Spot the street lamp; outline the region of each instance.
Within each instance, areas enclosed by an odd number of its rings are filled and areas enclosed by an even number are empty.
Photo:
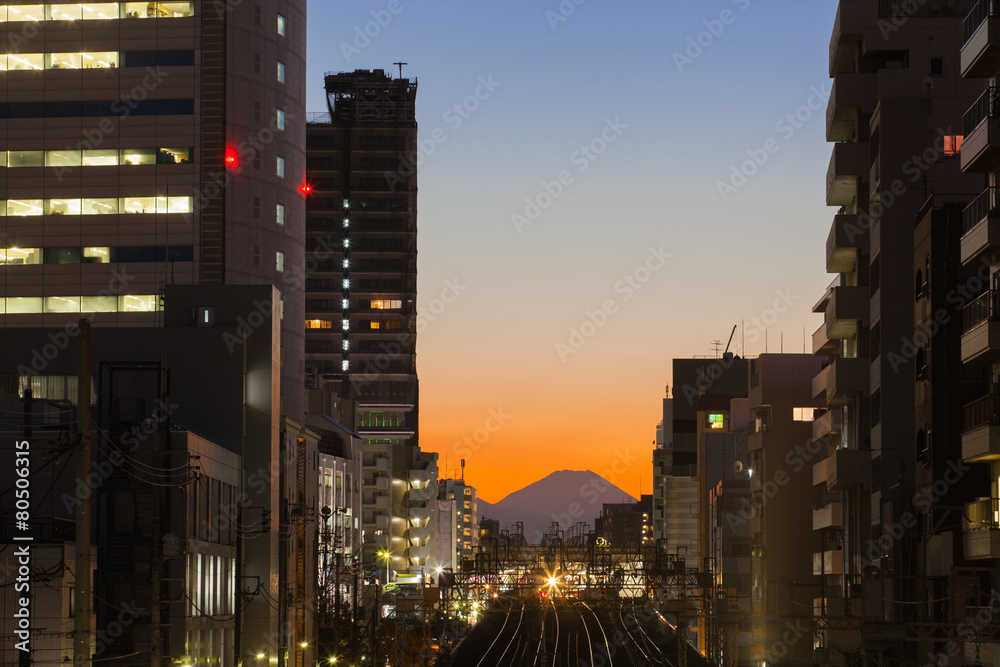
[[[386,564],[385,569],[386,573],[385,578],[386,583],[388,583],[390,578],[389,565],[389,561],[392,555],[389,550],[379,551],[378,556],[384,559]]]

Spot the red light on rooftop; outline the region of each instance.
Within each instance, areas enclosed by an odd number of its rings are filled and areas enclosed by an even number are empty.
[[[227,168],[232,169],[237,169],[239,165],[239,160],[237,152],[231,148],[227,148],[225,156],[225,163]]]
[[[307,183],[299,187],[299,191],[307,195],[311,194],[313,191],[313,187]]]

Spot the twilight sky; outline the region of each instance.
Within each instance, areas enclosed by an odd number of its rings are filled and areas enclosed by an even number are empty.
[[[439,452],[442,476],[451,475],[466,458],[466,477],[490,503],[558,469],[593,470],[634,495],[651,490],[651,450],[665,385],[671,384],[671,358],[713,354],[712,340],[726,341],[734,324],[743,323],[746,355],[768,351],[801,352],[823,319],[810,311],[834,276],[824,273],[825,241],[836,209],[825,207],[825,176],[832,148],[824,142],[829,43],[836,1],[768,0],[478,0],[318,0],[309,5],[309,110],[324,111],[323,72],[379,68],[395,72],[394,61],[408,62],[402,74],[419,79],[417,111],[423,158],[419,166],[418,369],[421,386],[421,448]],[[745,352],[738,331],[732,349]]]

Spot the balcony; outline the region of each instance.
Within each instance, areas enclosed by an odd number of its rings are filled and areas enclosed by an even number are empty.
[[[436,496],[437,489],[436,485],[432,486],[428,485],[421,488],[411,488],[408,493],[408,498],[412,501],[426,501]]]
[[[842,413],[840,409],[829,410],[813,421],[813,440],[821,440],[839,437],[841,429],[841,425]]]
[[[991,172],[1000,167],[1000,103],[998,103],[998,88],[989,86],[964,115],[963,125],[965,134],[961,149],[961,169],[967,172]]]
[[[976,501],[965,505],[965,518],[963,534],[963,542],[964,554],[967,559],[991,559],[1000,558],[1000,512],[997,498],[981,498]]]
[[[961,257],[963,265],[967,265],[975,261],[990,249],[996,249],[1000,244],[1000,210],[998,210],[997,187],[990,186],[966,207],[963,212],[963,228],[964,232],[961,241]]]
[[[832,290],[831,297],[827,305],[825,315],[825,321],[827,332],[831,339],[848,339],[856,334],[859,326],[867,326],[869,318],[870,300],[868,287],[850,286],[834,286]]]
[[[838,143],[834,144],[827,175],[827,206],[846,206],[851,204],[857,196],[858,180],[865,177],[869,174],[869,143]]]
[[[831,503],[813,510],[813,530],[819,530],[832,527],[841,527],[843,524],[843,507],[842,503]]]
[[[429,522],[431,517],[431,507],[417,507],[411,506],[409,509],[409,519],[423,523],[425,522]]]
[[[432,535],[432,529],[430,525],[427,525],[419,527],[410,527],[407,532],[407,536],[409,540],[423,542],[429,540]]]
[[[840,342],[835,340],[831,340],[827,333],[826,323],[819,326],[812,336],[813,344],[813,355],[833,355],[838,353],[840,349]]]
[[[387,514],[380,514],[375,517],[375,523],[376,529],[381,531],[385,533],[389,531],[391,526],[391,517]]]
[[[874,107],[877,93],[877,74],[846,72],[835,74],[826,114],[826,130],[827,142],[854,141],[857,131],[857,123],[863,107]]]
[[[425,562],[427,558],[431,555],[432,551],[430,544],[418,547],[416,546],[409,546],[407,550],[408,558],[412,561],[417,560]]]
[[[823,574],[830,575],[838,575],[843,574],[844,570],[843,565],[843,550],[831,550],[829,551],[813,553],[813,575],[819,575]]]
[[[963,332],[961,340],[962,363],[979,362],[989,362],[1000,358],[1000,300],[998,296],[1000,292],[987,291],[963,308]]]
[[[868,487],[871,476],[871,453],[864,450],[838,449],[825,459],[813,465],[813,481],[814,485],[825,482],[828,493],[848,490],[852,487],[857,486]]]
[[[964,429],[962,435],[962,452],[963,460],[968,463],[991,460],[1000,459],[1000,394],[993,394],[984,396],[964,406]]]
[[[857,46],[862,40],[864,14],[850,6],[845,7],[841,2],[838,6],[829,46],[829,73],[832,78],[836,72],[851,71],[855,68]]]
[[[818,398],[826,397],[827,405],[831,407],[837,407],[851,403],[858,394],[867,395],[869,391],[869,362],[864,358],[853,358],[837,357],[813,378],[813,397]]]
[[[961,49],[961,72],[963,77],[972,78],[985,78],[993,76],[1000,65],[1000,19],[997,0],[979,0],[964,20],[964,43]]]
[[[826,249],[827,267],[827,273],[844,273],[853,271],[857,263],[858,250],[866,244],[868,236],[868,228],[860,226],[858,215],[839,214],[835,216],[827,241]]]
[[[375,488],[381,492],[388,492],[391,488],[391,479],[387,476],[379,476],[376,480]]]
[[[433,471],[425,469],[410,469],[408,472],[408,481],[412,484],[420,484],[418,485],[428,484],[435,479],[436,476]]]
[[[380,494],[375,497],[374,501],[374,506],[380,511],[384,512],[388,512],[391,508],[391,500],[389,495],[385,494]]]

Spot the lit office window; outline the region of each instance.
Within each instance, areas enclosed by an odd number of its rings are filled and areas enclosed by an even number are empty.
[[[284,268],[284,253],[279,251],[276,254],[276,270],[279,272],[283,272]]]
[[[0,251],[0,265],[18,265],[41,264],[41,253],[39,248],[2,248]]]
[[[277,79],[279,83],[285,83],[285,65],[279,61],[277,64]]]
[[[278,130],[285,131],[285,112],[281,109],[276,109],[276,125]]]
[[[279,35],[284,36],[286,35],[286,20],[284,16],[278,13],[277,18],[277,31]]]
[[[92,149],[83,151],[82,166],[116,166],[119,162],[119,153],[118,149]]]
[[[276,157],[276,173],[279,178],[285,178],[285,160],[281,157]]]
[[[285,207],[281,204],[276,204],[276,223],[279,225],[285,225]]]

